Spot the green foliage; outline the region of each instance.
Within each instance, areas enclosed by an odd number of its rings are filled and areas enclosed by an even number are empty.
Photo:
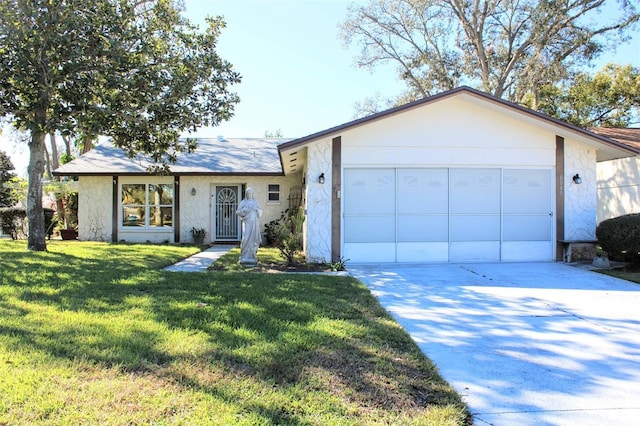
[[[342,256],[339,260],[332,262],[328,262],[327,264],[332,271],[345,271],[346,269],[346,263],[351,259],[346,259]]]
[[[231,117],[239,98],[229,91],[230,86],[240,82],[240,75],[216,53],[217,40],[225,24],[221,18],[207,18],[207,27],[202,31],[180,15],[178,3],[171,0],[102,0],[97,2],[82,0],[3,0],[0,5],[0,117],[11,117],[16,127],[31,133],[27,211],[29,222],[29,249],[45,251],[41,180],[44,170],[44,140],[46,134],[76,135],[89,140],[99,135],[110,136],[115,144],[130,155],[145,154],[157,163],[152,171],[165,172],[181,152],[195,150],[196,140],[178,140],[183,131],[192,131],[201,126],[214,126]]]
[[[349,15],[341,27],[341,34],[346,43],[359,46],[358,66],[369,68],[390,63],[397,65],[400,79],[406,83],[407,91],[399,102],[418,99],[463,85],[473,86],[501,98],[519,102],[529,93],[535,93],[540,85],[561,81],[573,71],[581,69],[596,58],[607,47],[624,40],[627,34],[634,31],[640,18],[637,2],[605,0],[549,1],[528,0],[478,1],[447,0],[378,0],[354,5],[350,8]],[[600,14],[606,6],[608,14]]]
[[[0,208],[0,225],[2,229],[2,233],[6,235],[11,235],[12,239],[17,239],[20,230],[24,229],[24,220],[26,217],[26,209],[19,207],[9,207],[7,208]]]
[[[16,174],[11,172],[15,168],[9,157],[4,151],[0,151],[0,207],[12,207],[18,202],[18,198],[15,192],[10,186],[11,182],[16,176]]]
[[[303,225],[305,218],[304,208],[300,207],[292,209],[287,209],[282,213],[280,218],[265,224],[265,234],[268,245],[273,245],[279,248],[282,254],[287,260],[287,264],[291,265],[295,264],[295,256],[303,247]]]
[[[11,207],[9,208],[0,208],[0,225],[3,234],[12,236],[10,237],[15,240],[23,237],[27,228],[26,223],[26,209],[19,207]],[[43,210],[44,216],[46,234],[50,240],[56,224],[55,213],[54,209],[44,208]]]
[[[201,227],[192,227],[191,230],[192,235],[206,235],[207,233],[206,229]]]
[[[598,226],[596,230],[596,235],[598,242],[604,251],[606,251],[610,259],[627,262],[635,264],[640,264],[640,214],[635,213],[621,216],[602,221]]]
[[[627,127],[631,124],[640,122],[640,68],[624,65],[608,64],[601,70],[593,75],[583,72],[578,73],[568,80],[565,85],[544,85],[540,87],[537,109],[547,114],[584,128],[591,127]]]
[[[278,129],[272,132],[267,130],[266,132],[265,130],[264,137],[267,138],[281,138],[283,137],[283,133],[281,129]]]
[[[205,228],[203,227],[192,227],[190,232],[191,232],[193,240],[194,240],[194,244],[198,245],[202,245],[206,236],[207,232]]]
[[[217,40],[225,23],[219,18],[207,18],[207,28],[202,31],[180,15],[180,10],[170,1],[104,0],[96,3],[79,0],[52,2],[45,0],[20,1],[8,0],[2,2],[0,8],[0,28],[5,37],[0,38],[0,81],[4,96],[0,96],[0,115],[12,115],[18,128],[51,133],[111,136],[116,144],[132,155],[139,152],[147,153],[156,161],[173,161],[177,153],[194,148],[193,143],[178,143],[178,136],[183,132],[201,126],[214,125],[231,117],[237,97],[227,91],[229,86],[240,81],[239,75],[215,51]],[[40,109],[47,115],[42,118],[34,110]]]
[[[20,425],[113,424],[264,425],[470,425],[470,418],[462,401],[406,333],[377,302],[365,286],[352,277],[245,273],[178,273],[164,271],[160,268],[198,251],[193,246],[145,245],[53,241],[46,252],[26,253],[24,242],[0,241],[0,403],[0,424]]]
[[[60,157],[60,164],[64,164],[68,163],[74,159],[74,157],[73,156],[66,153],[63,153]]]

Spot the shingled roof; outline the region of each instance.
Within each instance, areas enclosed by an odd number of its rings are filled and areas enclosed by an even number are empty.
[[[194,152],[179,154],[177,163],[170,165],[172,175],[282,175],[277,146],[291,139],[271,138],[221,139],[198,139],[198,147]],[[141,155],[129,159],[123,150],[114,146],[111,142],[106,142],[97,146],[92,150],[55,170],[52,174],[63,176],[120,175],[144,175],[149,173],[147,168],[154,164],[149,158]]]
[[[598,127],[589,129],[592,132],[624,144],[635,148],[640,150],[640,128],[610,128]]]

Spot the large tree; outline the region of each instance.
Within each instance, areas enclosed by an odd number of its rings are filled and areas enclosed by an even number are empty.
[[[229,92],[229,85],[239,82],[241,77],[215,51],[217,39],[224,24],[220,18],[209,19],[206,31],[200,31],[180,15],[180,6],[169,0],[3,0],[0,4],[0,116],[10,116],[17,127],[30,131],[28,177],[27,214],[29,222],[28,248],[32,250],[46,250],[42,201],[42,177],[44,169],[45,134],[79,135],[88,140],[99,135],[110,136],[116,145],[133,155],[144,152],[163,165],[174,162],[178,153],[195,149],[194,140],[178,141],[179,134],[201,126],[214,125],[231,117],[238,96]]]
[[[612,48],[623,39],[640,18],[636,0],[371,0],[366,6],[351,6],[348,17],[341,27],[341,33],[346,43],[359,45],[362,49],[357,61],[361,67],[374,67],[381,63],[394,63],[409,89],[402,100],[418,99],[465,84],[475,87],[499,97],[519,102],[543,84],[554,83],[561,80],[578,67],[590,62],[605,48]],[[600,14],[606,6],[609,11],[609,15]]]
[[[539,96],[537,102],[537,110],[584,128],[591,127],[627,127],[631,125],[640,124],[640,69],[629,65],[624,65],[609,64],[593,75],[582,72],[577,73],[564,84],[542,86],[539,91]]]

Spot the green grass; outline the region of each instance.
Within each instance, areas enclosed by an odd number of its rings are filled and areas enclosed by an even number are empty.
[[[0,425],[115,424],[203,425],[218,424],[259,425],[468,424],[470,418],[459,396],[439,377],[436,369],[395,321],[391,319],[363,285],[351,277],[230,272],[190,273],[163,272],[161,268],[193,253],[197,248],[159,245],[129,245],[81,242],[50,242],[46,253],[27,252],[24,242],[0,241]]]
[[[605,269],[597,270],[597,272],[626,280],[635,283],[640,284],[640,271],[636,265],[635,267],[631,268],[620,268],[608,269],[610,270]]]
[[[297,271],[330,271],[329,265],[324,264],[310,263],[306,263],[304,258],[299,255],[295,256],[296,264],[287,268],[287,261],[277,247],[260,247],[256,256],[258,262],[257,265],[248,265],[239,263],[240,251],[240,247],[235,247],[218,259],[214,264],[208,268],[212,271],[239,272],[258,272]]]

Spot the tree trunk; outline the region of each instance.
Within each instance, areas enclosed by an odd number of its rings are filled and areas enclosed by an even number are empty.
[[[58,154],[56,138],[54,132],[49,135],[50,139],[50,155],[51,153],[50,159],[51,169],[54,170],[58,168],[59,166],[59,154]]]
[[[51,161],[51,157],[47,149],[46,144],[43,145],[44,151],[45,165],[46,177],[49,181],[52,180],[52,175],[51,170],[52,172]]]
[[[92,148],[94,144],[93,142],[94,140],[93,138],[89,138],[89,136],[85,136],[83,140],[83,144],[82,148],[81,155],[88,153]]]
[[[68,158],[71,158],[72,153],[71,146],[71,142],[68,136],[64,136],[63,134],[62,138],[65,146],[65,151],[67,155]]]
[[[27,212],[28,226],[28,249],[34,251],[46,251],[46,237],[44,217],[42,202],[42,178],[44,171],[45,162],[44,153],[45,133],[39,130],[32,130],[29,146],[30,156],[28,168]]]

